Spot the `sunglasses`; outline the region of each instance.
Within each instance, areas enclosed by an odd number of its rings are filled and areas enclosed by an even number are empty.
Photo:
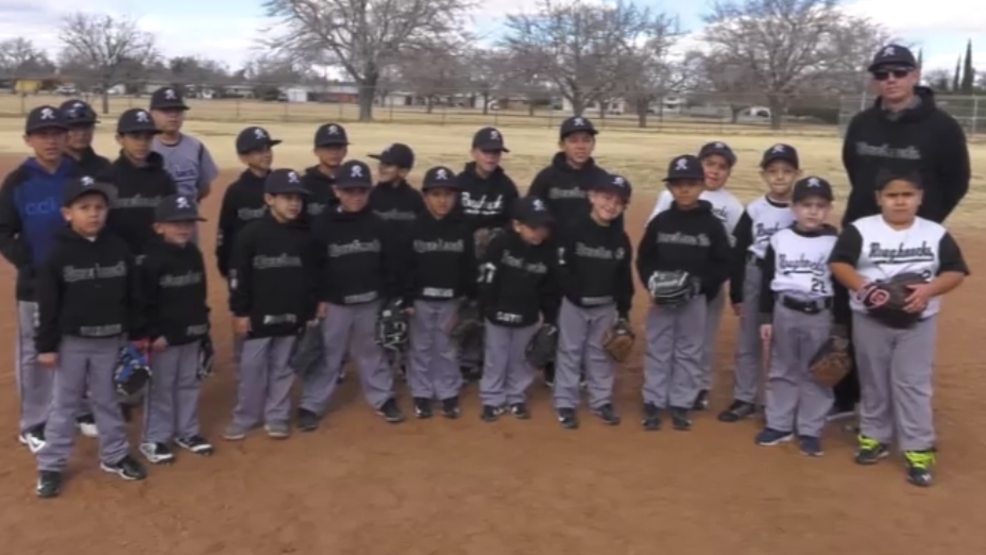
[[[885,81],[889,79],[891,75],[896,79],[902,79],[908,76],[912,70],[908,69],[895,69],[891,70],[884,70],[874,71],[872,75],[876,81]]]

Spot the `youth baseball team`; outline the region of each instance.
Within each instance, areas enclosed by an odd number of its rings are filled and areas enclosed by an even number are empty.
[[[592,158],[598,132],[588,118],[575,116],[561,123],[558,152],[523,197],[499,163],[507,145],[500,130],[484,127],[472,138],[472,159],[460,173],[442,165],[426,171],[419,191],[406,180],[415,163],[412,148],[396,142],[377,156],[376,174],[362,161],[347,160],[349,140],[343,125],[322,124],[313,137],[317,164],[301,173],[273,167],[273,148],[281,143],[260,127],[245,128],[234,142],[245,172],[224,192],[215,252],[234,322],[238,398],[223,439],[241,442],[261,427],[272,439],[317,429],[349,358],[355,361],[365,399],[389,423],[404,421],[395,390],[395,375],[406,378],[417,418],[461,416],[459,397],[466,380],[478,379],[482,421],[491,422],[506,414],[529,419],[528,392],[536,376],[526,352],[537,334],[557,337],[555,360],[542,368],[561,427],[575,430],[584,388],[591,413],[610,426],[622,422],[612,400],[616,365],[603,346],[615,329],[627,327],[634,293],[634,268],[652,303],[647,313],[641,420],[644,430],[691,429],[691,411],[708,409],[716,334],[727,303],[740,318],[732,404],[717,417],[733,423],[756,415],[764,345],[770,344],[762,428],[754,441],[767,447],[794,440],[804,455],[822,456],[821,433],[833,408],[833,391],[811,379],[808,361],[831,336],[851,337],[862,390],[856,463],[872,464],[888,455],[895,440],[903,454],[909,482],[931,485],[935,448],[931,384],[940,297],[959,286],[969,272],[958,245],[942,225],[917,214],[929,197],[925,177],[897,164],[856,166],[868,176],[872,210],[837,230],[827,223],[835,198],[828,180],[803,173],[797,148],[779,143],[764,151],[759,163],[766,193],[745,206],[725,188],[738,156],[722,141],[670,160],[662,194],[635,250],[623,226],[632,184],[602,168]],[[198,420],[201,347],[210,334],[205,264],[196,240],[201,194],[195,192],[212,170],[181,173],[160,154],[161,116],[141,109],[126,110],[116,124],[121,156],[111,163],[71,143],[75,128],[87,129],[90,143],[95,115],[87,104],[74,100],[61,107],[38,107],[26,118],[25,139],[35,153],[4,179],[0,194],[0,252],[18,270],[20,439],[38,458],[37,495],[46,498],[59,495],[77,431],[98,438],[102,469],[128,480],[143,480],[148,472],[127,445],[127,419],[111,379],[121,346],[129,342],[150,356],[152,375],[144,397],[140,453],[153,465],[176,460],[174,446],[196,455],[212,455],[214,447],[201,433]],[[906,311],[921,315],[912,326],[897,329],[868,314],[871,285],[905,272],[920,272],[927,282],[913,287]],[[482,323],[482,342],[462,345],[453,334],[470,308]],[[686,281],[688,294],[671,305],[661,302],[662,277],[673,272]],[[179,89],[163,88],[152,96],[152,111],[184,111]],[[317,338],[315,362],[302,373],[293,364],[303,337]],[[300,400],[292,412],[291,390],[300,381]],[[389,356],[392,346],[404,353],[402,360]]]

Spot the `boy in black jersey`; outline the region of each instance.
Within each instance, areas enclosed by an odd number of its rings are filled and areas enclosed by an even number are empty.
[[[137,276],[135,264],[126,243],[105,229],[108,206],[115,193],[113,187],[87,176],[68,183],[65,188],[62,213],[69,225],[58,232],[53,250],[38,269],[39,324],[35,338],[39,363],[55,376],[53,403],[45,431],[46,444],[37,454],[40,473],[36,493],[41,497],[55,497],[61,492],[63,474],[74,446],[76,417],[85,402],[87,391],[99,431],[99,448],[102,470],[116,474],[127,480],[142,480],[147,476],[144,467],[130,455],[124,421],[118,407],[113,377],[121,348],[130,337],[142,350],[147,343],[140,334],[143,327],[137,293]]]
[[[302,179],[305,186],[308,191],[308,195],[305,199],[305,208],[300,221],[311,225],[318,216],[338,206],[338,202],[333,189],[336,173],[348,153],[348,148],[350,144],[346,130],[343,126],[335,123],[327,123],[317,129],[314,136],[314,151],[319,163],[306,169]]]
[[[394,143],[385,149],[381,154],[368,156],[379,161],[378,174],[378,181],[371,191],[369,198],[370,209],[379,217],[390,224],[390,228],[397,234],[407,231],[410,225],[425,208],[421,193],[405,181],[414,164],[414,153],[406,144]]]
[[[92,147],[95,126],[98,122],[97,115],[90,105],[78,99],[72,99],[61,104],[60,109],[68,129],[65,152],[70,157],[76,161],[82,174],[93,176],[98,175],[110,165],[110,161],[106,158],[95,153]]]
[[[263,217],[250,223],[239,235],[233,249],[230,285],[230,308],[234,316],[237,331],[244,339],[239,370],[238,397],[232,420],[223,437],[231,441],[243,440],[262,420],[268,435],[276,440],[290,436],[290,397],[294,374],[288,363],[297,336],[305,327],[317,325],[317,317],[324,316],[325,306],[319,302],[319,274],[322,252],[308,229],[298,221],[303,205],[302,197],[308,193],[299,175],[291,170],[282,169],[271,172],[265,182],[265,199],[270,210]]]
[[[536,197],[524,197],[516,201],[511,212],[512,226],[507,232],[494,238],[480,262],[479,275],[479,303],[485,322],[485,347],[483,375],[480,384],[480,395],[483,407],[481,417],[484,421],[493,422],[507,409],[517,418],[526,419],[530,417],[527,401],[527,391],[533,380],[533,371],[525,356],[526,347],[541,325],[555,327],[560,300],[557,288],[557,251],[547,240],[555,220],[544,202]]]
[[[459,395],[463,379],[459,369],[459,355],[450,334],[461,302],[474,302],[476,283],[476,262],[472,232],[454,208],[460,191],[453,171],[445,167],[435,167],[426,171],[422,187],[426,211],[418,215],[408,234],[410,256],[402,274],[404,281],[404,305],[410,313],[410,332],[408,381],[414,401],[416,416],[428,419],[432,414],[432,402],[437,399],[441,404],[441,413],[448,418],[457,418],[460,414]]]
[[[327,253],[321,283],[323,294],[322,300],[327,302],[327,316],[322,323],[325,363],[321,368],[308,374],[303,385],[298,424],[302,430],[314,430],[326,409],[343,363],[344,354],[349,349],[358,365],[365,398],[387,422],[398,423],[405,420],[395,399],[394,378],[381,347],[376,341],[378,317],[384,307],[397,308],[396,303],[403,299],[397,272],[403,268],[397,258],[398,252],[383,220],[373,213],[368,204],[369,193],[372,188],[372,175],[368,166],[361,161],[348,161],[339,168],[334,188],[341,204],[317,222],[314,230],[315,236]]]
[[[146,394],[143,435],[140,451],[152,464],[172,462],[175,456],[171,448],[172,443],[194,454],[209,455],[213,450],[212,445],[201,435],[198,414],[200,383],[198,376],[200,349],[209,332],[209,309],[207,305],[207,282],[202,253],[193,241],[197,222],[205,221],[198,213],[194,200],[190,197],[175,195],[163,199],[157,208],[155,228],[159,238],[150,241],[145,248],[145,258],[140,267],[142,309],[147,322],[145,330],[152,350],[152,378]]]
[[[701,162],[696,156],[687,155],[672,159],[665,181],[674,198],[671,207],[651,220],[640,240],[636,264],[640,279],[654,298],[658,271],[687,272],[694,295],[680,304],[654,305],[649,310],[646,327],[647,337],[643,392],[644,406],[643,427],[650,431],[661,429],[662,412],[669,409],[673,426],[677,430],[689,430],[691,426],[690,411],[700,387],[708,303],[720,290],[728,275],[731,257],[730,242],[724,227],[712,211],[712,204],[699,198],[705,189],[705,177]]]
[[[587,387],[591,411],[607,424],[618,425],[621,419],[612,405],[614,378],[613,362],[601,347],[617,319],[628,321],[634,288],[631,266],[632,246],[626,232],[611,225],[624,211],[631,195],[631,184],[622,177],[614,175],[605,180],[589,185],[590,212],[562,234],[559,243],[559,277],[563,296],[558,321],[559,332],[554,391],[554,402],[559,422],[567,429],[578,427],[576,408],[580,401],[579,387],[580,369],[586,368]]]

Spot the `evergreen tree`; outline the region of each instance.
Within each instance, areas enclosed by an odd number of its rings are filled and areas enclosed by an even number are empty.
[[[917,59],[917,66],[919,70],[922,69],[923,65],[923,48],[918,50],[919,51]]]
[[[972,44],[970,39],[967,43],[963,73],[961,84],[961,90],[962,94],[972,95],[974,91],[975,77],[976,73],[973,66],[972,53]]]
[[[960,73],[962,57],[960,56],[956,63],[951,89],[951,92],[958,92],[960,88],[961,80]]]

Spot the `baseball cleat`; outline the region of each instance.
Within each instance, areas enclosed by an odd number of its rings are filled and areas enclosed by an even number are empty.
[[[935,463],[935,456],[934,451],[904,451],[905,464],[907,469],[907,480],[914,485],[921,487],[927,487],[933,484],[933,477],[932,468]]]
[[[36,495],[40,498],[53,498],[59,496],[61,492],[63,479],[61,472],[54,471],[41,470],[36,485]]]
[[[105,472],[115,474],[128,481],[137,481],[144,480],[147,476],[147,472],[144,466],[137,460],[129,455],[126,455],[116,463],[110,464],[101,461],[100,468]]]
[[[621,418],[614,408],[612,404],[607,403],[607,404],[591,409],[591,412],[599,418],[603,422],[608,425],[613,426],[619,425],[621,422]]]
[[[691,410],[702,411],[708,410],[709,406],[709,394],[708,390],[701,390],[696,397]]]
[[[296,414],[296,420],[297,428],[302,432],[313,432],[318,428],[320,419],[316,413],[307,409],[299,408]]]
[[[94,417],[90,413],[77,418],[76,425],[82,435],[89,438],[94,438],[98,437],[98,429],[96,425]]]
[[[441,413],[445,418],[456,419],[461,416],[461,411],[458,397],[451,397],[441,401]]]
[[[756,444],[762,446],[774,446],[793,440],[793,433],[789,431],[782,431],[769,428],[766,428],[757,434],[755,440]]]
[[[556,416],[559,422],[564,429],[573,430],[579,428],[579,422],[576,410],[573,408],[559,408],[556,412]]]
[[[194,454],[204,456],[208,456],[214,454],[214,448],[212,444],[208,442],[205,438],[199,435],[194,435],[186,438],[179,438],[175,439],[175,444],[181,448],[186,450]]]
[[[821,457],[824,453],[819,437],[810,436],[799,436],[799,449],[802,454],[813,457]]]
[[[21,444],[26,446],[30,450],[32,454],[37,454],[46,444],[44,432],[44,425],[40,425],[19,435],[18,439]]]
[[[529,409],[525,403],[514,403],[509,406],[509,410],[512,415],[518,419],[525,420],[530,419],[531,415]]]
[[[643,414],[642,425],[646,431],[655,431],[660,430],[662,426],[661,415],[661,409],[652,403],[645,403],[643,410]]]
[[[736,400],[724,411],[718,415],[718,421],[729,423],[734,423],[750,417],[756,414],[757,408],[755,404],[743,401]]]
[[[223,435],[223,439],[230,441],[239,441],[244,439],[248,436],[249,429],[234,423],[228,425]]]
[[[684,408],[676,408],[672,407],[670,411],[671,413],[672,425],[675,430],[682,431],[687,431],[691,429],[692,423],[688,410]]]
[[[269,437],[273,439],[285,439],[290,437],[291,431],[290,425],[285,422],[270,422],[265,424],[265,430]]]
[[[395,399],[393,398],[389,398],[376,410],[377,414],[381,416],[389,423],[396,424],[404,421],[404,417]]]
[[[164,443],[148,442],[144,442],[139,447],[139,452],[152,464],[164,464],[173,462],[175,459],[175,455],[171,449]]]
[[[486,422],[494,422],[498,420],[499,416],[503,414],[504,410],[502,407],[489,405],[483,405],[481,413],[481,419]]]
[[[420,419],[430,419],[433,415],[433,409],[431,399],[425,398],[414,398],[414,409],[416,417]]]
[[[857,439],[858,445],[854,459],[857,464],[864,465],[870,465],[875,464],[881,459],[886,458],[890,454],[888,446],[876,440],[860,434]]]

